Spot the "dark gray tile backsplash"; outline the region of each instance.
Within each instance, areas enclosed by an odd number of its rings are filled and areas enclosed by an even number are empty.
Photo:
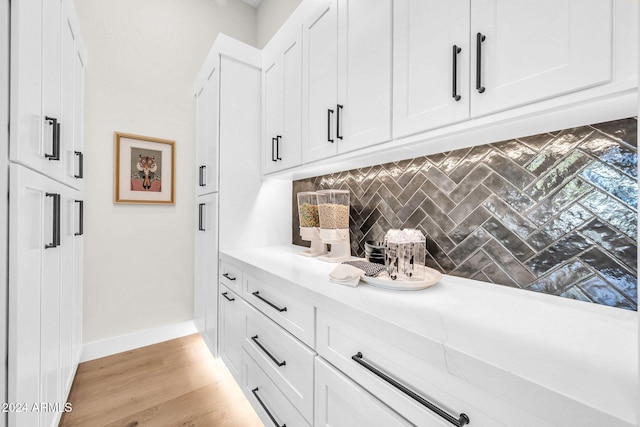
[[[401,161],[296,181],[293,185],[293,244],[305,245],[299,238],[296,192],[323,189],[349,189],[351,194],[350,230],[353,255],[364,256],[364,243],[368,240],[379,241],[390,228],[419,228],[427,237],[427,264],[443,273],[617,307],[637,310],[637,118],[628,118]]]

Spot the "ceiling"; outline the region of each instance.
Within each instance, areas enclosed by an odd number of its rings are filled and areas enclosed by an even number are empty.
[[[241,0],[244,2],[254,7],[255,8],[257,8],[260,4],[262,0]]]

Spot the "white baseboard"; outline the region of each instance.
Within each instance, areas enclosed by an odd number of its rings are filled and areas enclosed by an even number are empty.
[[[146,346],[173,339],[189,335],[198,332],[193,320],[183,322],[150,329],[106,339],[83,344],[82,354],[80,362],[84,362]]]

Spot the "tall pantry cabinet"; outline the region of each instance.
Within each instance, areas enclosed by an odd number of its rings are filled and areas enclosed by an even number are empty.
[[[9,247],[8,402],[23,405],[12,409],[8,415],[8,426],[56,426],[60,420],[80,357],[82,328],[83,154],[83,112],[85,52],[72,0],[25,0],[11,3],[11,64],[9,158]]]

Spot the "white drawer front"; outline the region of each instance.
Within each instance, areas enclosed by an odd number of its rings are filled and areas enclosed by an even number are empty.
[[[270,379],[247,352],[243,350],[242,355],[242,389],[258,415],[266,426],[270,426],[274,425],[292,427],[310,427],[304,418],[287,399],[274,383]]]
[[[314,426],[349,427],[405,427],[411,425],[374,397],[320,358],[316,357],[315,394],[316,409]],[[445,424],[432,424],[439,427]]]
[[[246,312],[249,307],[238,295],[225,286],[221,284],[219,303],[220,303],[219,344],[219,354],[222,359],[229,370],[239,383],[240,380],[241,362],[241,353],[246,331]]]
[[[319,309],[317,317],[318,328],[316,349],[320,355],[412,423],[419,426],[455,425],[459,421],[464,422],[463,414],[470,419],[470,425],[480,427],[496,427],[506,425],[497,421],[478,408],[492,407],[493,413],[511,412],[516,408],[505,408],[499,405],[485,393],[435,367],[423,358],[433,349],[409,339],[398,330],[398,334],[391,333],[393,329],[360,319],[350,319],[350,323]],[[526,421],[526,416],[518,411],[515,425],[540,425],[533,421]],[[425,400],[443,411],[444,415],[439,415],[420,399]],[[451,417],[449,421],[445,421],[446,414]],[[362,326],[357,327],[352,322]]]
[[[314,345],[314,306],[313,302],[303,288],[286,284],[282,282],[276,282],[266,283],[249,274],[245,274],[243,295],[246,301],[255,307],[303,342],[311,347]]]
[[[220,283],[223,284],[235,292],[239,295],[242,295],[242,270],[224,261],[220,261]]]
[[[313,364],[315,353],[279,326],[255,309],[249,307],[247,319],[247,331],[245,343],[245,349],[254,359],[271,379],[311,424],[313,416]]]

